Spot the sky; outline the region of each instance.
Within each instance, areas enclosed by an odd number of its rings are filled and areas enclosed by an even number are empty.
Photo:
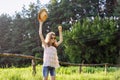
[[[20,12],[22,9],[22,8],[24,4],[27,8],[31,1],[33,3],[34,2],[35,4],[37,0],[1,0],[0,3],[0,16],[2,13],[6,13],[10,15],[14,15],[16,10],[16,12]],[[51,0],[40,0],[41,4],[43,5],[49,2]]]

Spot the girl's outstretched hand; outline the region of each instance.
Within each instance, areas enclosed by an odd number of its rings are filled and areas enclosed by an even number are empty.
[[[58,30],[61,31],[62,31],[62,26],[58,26]]]

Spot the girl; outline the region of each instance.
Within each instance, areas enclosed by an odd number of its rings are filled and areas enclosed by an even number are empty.
[[[47,34],[45,40],[42,33],[42,29],[43,21],[39,20],[39,24],[40,22],[39,27],[39,33],[42,44],[42,46],[44,49],[43,64],[43,80],[48,80],[48,75],[50,72],[51,80],[55,80],[55,68],[59,67],[59,63],[57,54],[57,50],[56,47],[57,47],[61,44],[63,40],[62,33],[62,26],[60,26],[58,27],[59,33],[59,37],[60,39],[57,43],[56,38],[56,36],[54,32],[50,32]]]

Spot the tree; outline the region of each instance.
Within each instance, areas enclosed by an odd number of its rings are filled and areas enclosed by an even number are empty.
[[[117,25],[115,20],[113,18],[112,20],[108,18],[109,19],[102,19],[99,17],[97,17],[93,20],[88,19],[90,18],[85,18],[82,23],[80,22],[75,23],[71,29],[72,30],[66,31],[65,30],[64,36],[65,40],[64,38],[65,53],[68,55],[71,62],[82,63],[83,60],[86,63],[116,63],[116,59],[117,59],[119,53],[118,50],[118,46],[117,42],[116,37],[114,34],[118,31]]]
[[[9,42],[10,40],[9,34],[11,33],[11,28],[10,30],[11,24],[11,22],[12,20],[10,16],[6,14],[2,14],[0,17],[0,52],[2,52],[6,50],[7,50],[7,48],[11,47],[10,44],[12,43]]]
[[[117,0],[106,0],[106,11],[105,12],[107,16],[113,16],[114,12],[115,12],[115,8],[117,5]]]
[[[17,53],[29,55],[31,55],[35,56],[39,54],[39,57],[41,52],[42,54],[42,50],[40,46],[40,42],[38,32],[38,26],[37,15],[39,8],[39,7],[35,5],[37,4],[31,3],[28,10],[24,8],[26,7],[24,5],[23,9],[21,13],[20,12],[15,14],[14,18],[13,18],[9,21],[7,19],[5,20],[2,18],[3,21],[0,22],[4,22],[0,24],[4,27],[3,30],[1,26],[1,28],[2,32],[1,30],[1,35],[4,40],[1,40],[1,44],[3,41],[4,43],[2,47],[2,52]],[[18,64],[22,62],[23,64],[20,65],[26,64],[29,64],[30,60],[21,59],[17,59]],[[4,34],[5,36],[4,38],[2,34],[3,32],[4,31],[5,31]],[[15,61],[12,61],[13,63],[14,64],[16,60],[12,59]],[[8,59],[6,60],[10,61],[12,60],[10,59]],[[3,24],[5,24],[5,28],[4,26]],[[9,63],[12,64],[11,62]],[[4,30],[6,30],[8,31],[6,31]]]
[[[120,17],[120,1],[119,0],[115,0],[114,4],[115,6],[113,15],[117,17]]]

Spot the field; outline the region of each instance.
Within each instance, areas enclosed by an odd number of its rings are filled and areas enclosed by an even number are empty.
[[[113,67],[109,67],[107,70],[107,74],[105,74],[104,69],[104,67],[82,67],[82,72],[80,75],[79,71],[79,67],[75,67],[71,66],[73,67],[61,67],[57,69],[56,70],[56,80],[120,80],[120,68]],[[43,66],[40,65],[36,66],[36,68],[37,72],[35,76],[32,75],[32,69],[31,65],[30,67],[18,68],[14,67],[8,68],[0,68],[0,80],[42,80],[42,67]],[[49,79],[50,80],[50,76]]]

